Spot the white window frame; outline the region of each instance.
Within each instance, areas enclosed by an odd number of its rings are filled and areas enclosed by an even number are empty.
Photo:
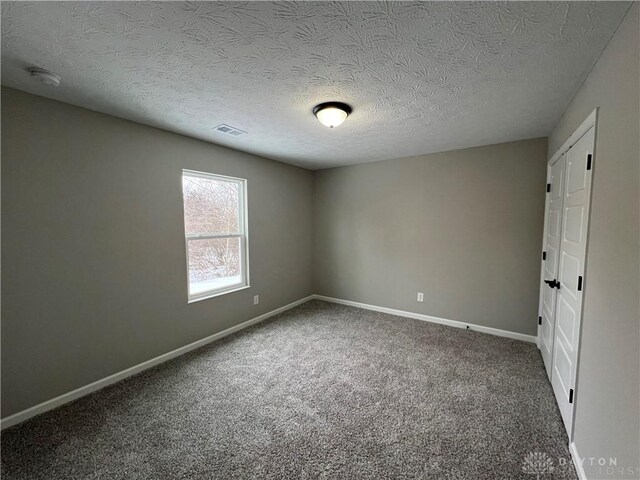
[[[249,265],[247,190],[247,180],[245,179],[184,169],[183,168],[181,178],[182,183],[185,176],[192,177],[198,177],[207,179],[237,183],[239,186],[239,228],[240,232],[236,234],[213,234],[209,233],[187,234],[184,222],[184,189],[182,194],[183,204],[183,226],[185,234],[185,253],[187,277],[187,282],[188,304],[238,291],[250,288]],[[241,283],[232,285],[226,287],[209,290],[195,294],[191,294],[190,289],[189,252],[189,240],[222,239],[227,238],[239,238],[241,243],[240,261]]]

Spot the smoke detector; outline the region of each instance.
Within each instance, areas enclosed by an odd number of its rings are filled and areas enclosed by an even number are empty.
[[[32,67],[27,70],[33,78],[40,80],[44,84],[50,86],[58,87],[60,84],[61,78],[54,73],[44,69],[36,67]]]
[[[231,126],[224,124],[222,124],[214,128],[216,131],[234,136],[238,136],[246,134],[247,132],[241,130]]]

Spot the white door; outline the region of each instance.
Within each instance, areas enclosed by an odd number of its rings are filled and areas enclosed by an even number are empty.
[[[566,428],[571,437],[572,427],[580,327],[582,310],[587,233],[589,211],[595,127],[591,127],[563,156],[566,160],[562,213],[562,222],[558,274],[560,285],[557,291],[556,308],[556,324],[553,347],[552,374],[551,381]]]
[[[540,348],[547,373],[551,380],[556,313],[556,303],[557,289],[545,281],[555,281],[558,277],[559,255],[560,250],[564,191],[565,161],[567,155],[563,154],[554,164],[550,166],[547,185],[548,195],[546,219],[541,289],[540,336]]]

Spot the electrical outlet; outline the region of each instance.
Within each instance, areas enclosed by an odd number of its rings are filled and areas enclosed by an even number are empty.
[[[418,292],[417,295],[417,301],[419,302],[423,302],[424,298],[424,294],[422,292]]]
[[[254,295],[253,300],[254,305],[260,304],[259,303],[259,295]]]

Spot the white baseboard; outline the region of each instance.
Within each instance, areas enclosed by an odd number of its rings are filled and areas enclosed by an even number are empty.
[[[494,335],[533,343],[537,343],[537,336],[528,335],[509,331],[452,320],[421,314],[372,305],[320,295],[313,295],[313,298],[339,304],[361,308],[419,320],[465,329],[469,329],[475,331]]]
[[[538,337],[446,319],[410,312],[318,295],[314,294],[254,318],[230,328],[159,356],[54,398],[9,416],[0,420],[0,431],[12,426],[35,416],[48,411],[150,368],[191,351],[253,325],[308,301],[314,299],[366,309],[414,319],[436,323],[464,329],[468,328],[472,330],[504,337],[535,343]]]
[[[575,442],[570,442],[569,448],[574,466],[579,480],[588,480],[584,470],[583,463],[580,456],[579,456]]]
[[[44,402],[4,418],[0,420],[0,431],[12,426],[35,416],[48,411],[131,376],[174,358],[253,325],[292,308],[313,299],[315,295],[311,295],[266,313],[220,332],[174,350],[84,386]]]

